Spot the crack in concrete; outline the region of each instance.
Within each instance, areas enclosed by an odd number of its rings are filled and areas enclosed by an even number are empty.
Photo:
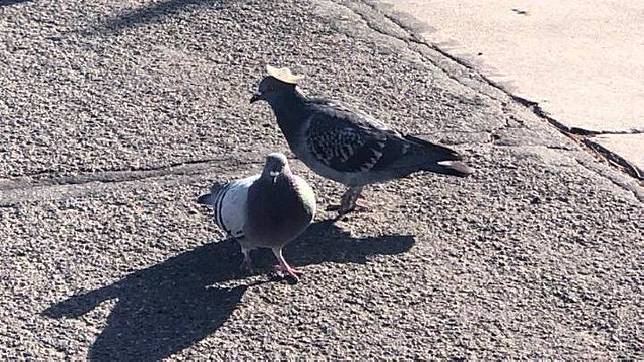
[[[641,133],[636,130],[626,131],[594,131],[576,127],[569,127],[552,117],[540,107],[538,103],[510,93],[504,90],[501,85],[497,85],[492,80],[490,85],[494,86],[505,92],[515,101],[528,108],[539,117],[544,119],[561,131],[570,134],[582,136],[592,136],[608,134],[636,134]]]
[[[607,174],[598,167],[584,160],[578,158],[574,158],[576,162],[585,169],[607,180],[623,189],[632,193],[640,202],[644,202],[644,193],[641,188],[638,187],[635,181],[629,182],[622,178]],[[614,170],[609,168],[608,168],[608,170]]]
[[[591,140],[591,139],[586,138],[582,140],[586,146],[594,150],[598,153],[603,154],[610,164],[614,164],[615,167],[622,167],[627,168],[623,171],[631,174],[635,177],[640,180],[644,180],[644,175],[640,173],[637,167],[625,159],[614,153],[609,150],[598,143]]]
[[[596,154],[607,161],[610,165],[631,176],[640,180],[644,180],[644,178],[638,171],[636,167],[626,160],[615,153],[592,142],[589,138],[597,135],[616,134],[635,134],[639,132],[605,132],[591,131],[574,127],[570,128],[555,119],[542,110],[538,103],[507,93],[515,101],[531,109],[534,114],[550,123],[562,133],[580,145],[582,149],[586,149],[591,153]]]
[[[56,176],[40,179],[31,179],[27,176],[15,179],[6,179],[0,180],[0,207],[7,208],[15,207],[18,203],[31,200],[58,199],[70,196],[95,192],[119,185],[150,180],[159,180],[170,176],[187,177],[208,174],[212,169],[235,168],[263,164],[263,159],[246,155],[239,155],[213,159],[188,161],[165,166],[125,170],[118,170],[69,176]],[[51,174],[49,172],[35,174],[40,175]]]
[[[114,170],[98,172],[86,170],[77,170],[81,174],[73,175],[57,175],[51,171],[41,172],[27,175],[16,178],[4,179],[5,185],[0,183],[0,191],[7,191],[32,187],[51,186],[77,185],[97,182],[102,183],[114,183],[132,181],[166,176],[167,175],[175,174],[179,175],[191,173],[196,173],[193,169],[201,165],[209,164],[218,160],[204,160],[202,161],[190,161],[183,163],[177,163],[165,166],[145,168]],[[191,165],[198,166],[190,168]]]
[[[102,174],[107,178],[106,182],[108,182],[110,177],[107,175],[113,175],[111,176],[118,180],[120,174],[132,174],[154,172],[164,172],[173,168],[178,167],[197,164],[201,164],[211,162],[223,161],[227,159],[203,159],[201,160],[196,160],[177,162],[164,165],[144,167],[135,167],[120,169],[116,169],[105,171],[100,171],[84,168],[80,168],[74,171],[74,172],[87,175],[70,176],[60,175],[56,177],[51,177],[50,180],[61,179],[61,184],[70,183],[80,183],[96,181],[102,181],[100,178]],[[38,178],[42,176],[55,175],[56,171],[45,170],[43,171],[36,172],[29,174],[8,174],[9,178]],[[88,177],[87,181],[80,181],[84,177]],[[3,186],[0,186],[0,190],[2,190]],[[94,177],[98,177],[99,179],[94,179]]]
[[[99,192],[116,187],[122,187],[127,188],[126,184],[139,184],[145,181],[155,180],[155,183],[175,182],[179,179],[203,176],[211,173],[213,168],[218,169],[263,164],[263,160],[259,161],[242,160],[230,157],[199,162],[191,162],[149,171],[110,171],[101,173],[71,177],[54,178],[32,182],[17,179],[16,186],[0,187],[0,208],[11,208],[22,202],[36,200],[50,200]]]
[[[93,183],[113,183],[133,181],[161,177],[169,175],[181,175],[201,173],[200,171],[207,166],[222,162],[230,161],[230,157],[229,158],[215,159],[183,162],[171,164],[167,166],[121,170],[113,170],[101,172],[85,171],[80,171],[81,173],[88,172],[83,174],[71,176],[67,175],[56,175],[50,171],[26,175],[19,178],[4,179],[5,185],[0,184],[0,191],[8,191],[20,189],[26,189],[34,187],[53,186],[78,185]],[[53,175],[50,177],[26,181],[34,176]],[[238,162],[239,165],[249,164],[254,162]]]

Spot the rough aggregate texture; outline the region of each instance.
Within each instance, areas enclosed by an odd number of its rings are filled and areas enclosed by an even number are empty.
[[[0,359],[93,359],[97,360],[331,358],[464,358],[643,359],[642,311],[644,248],[641,186],[599,160],[473,72],[414,39],[413,27],[402,27],[371,4],[351,1],[224,1],[176,0],[154,1],[37,1],[2,2],[0,15]],[[239,272],[240,248],[216,229],[194,199],[213,181],[232,179],[257,172],[267,151],[286,151],[286,145],[267,106],[247,104],[267,62],[289,66],[306,75],[303,91],[354,103],[402,131],[430,136],[463,152],[477,172],[467,180],[426,174],[367,188],[365,201],[372,211],[354,214],[334,224],[327,222],[333,215],[322,210],[309,231],[286,249],[287,259],[307,272],[297,285],[274,279],[268,273],[274,260],[265,250],[253,255],[261,271],[249,276]],[[340,196],[341,186],[314,175],[295,159],[292,167],[313,184],[321,210]]]

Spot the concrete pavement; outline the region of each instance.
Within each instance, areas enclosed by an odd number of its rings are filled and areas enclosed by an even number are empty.
[[[14,2],[0,10],[0,359],[175,360],[301,358],[359,359],[372,358],[463,358],[642,359],[642,282],[642,188],[636,181],[599,159],[476,73],[428,46],[367,3],[320,1],[41,1]],[[464,180],[425,173],[365,190],[371,210],[330,225],[331,214],[321,211],[311,229],[285,250],[287,259],[307,273],[295,286],[266,276],[273,261],[269,253],[257,252],[258,274],[249,276],[237,271],[242,257],[236,245],[217,230],[195,200],[211,183],[256,173],[266,152],[287,149],[268,107],[247,104],[267,62],[290,66],[306,76],[304,91],[351,102],[405,132],[428,135],[465,153],[476,173]],[[292,166],[315,187],[321,210],[341,196],[341,186],[316,176],[295,159]]]
[[[635,0],[625,1],[513,1],[507,0],[477,1],[410,0],[394,1],[377,2],[391,17],[415,27],[424,40],[479,71],[489,80],[513,95],[534,103],[535,109],[567,132],[580,134],[584,141],[596,148],[600,148],[622,164],[636,177],[644,179],[641,158],[644,152],[644,91],[644,21],[644,2]],[[611,135],[597,139],[591,136],[599,133]],[[604,142],[607,137],[615,141]]]

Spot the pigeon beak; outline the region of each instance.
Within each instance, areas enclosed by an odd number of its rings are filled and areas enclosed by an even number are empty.
[[[262,100],[262,93],[258,91],[251,97],[250,102],[251,104],[257,101]]]
[[[271,171],[270,174],[270,175],[272,178],[273,184],[276,184],[277,176],[279,176],[279,172],[275,171]]]

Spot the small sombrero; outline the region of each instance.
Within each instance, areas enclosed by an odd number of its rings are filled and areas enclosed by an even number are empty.
[[[266,67],[267,73],[271,76],[285,83],[292,84],[297,84],[298,81],[304,78],[304,75],[293,75],[290,69],[287,67],[278,68],[267,64]]]

